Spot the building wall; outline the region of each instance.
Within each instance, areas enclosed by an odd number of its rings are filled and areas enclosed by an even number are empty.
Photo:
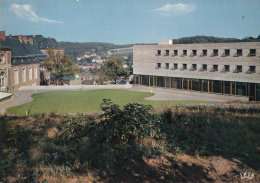
[[[240,43],[217,43],[195,44],[165,44],[168,42],[160,41],[158,45],[138,45],[133,47],[133,72],[135,75],[135,84],[160,87],[182,89],[218,93],[233,95],[240,95],[247,96],[253,100],[260,100],[260,42]],[[214,55],[214,50],[218,50],[218,55]],[[203,65],[207,66],[207,70],[203,70]],[[207,54],[203,55],[203,50],[206,50]],[[255,54],[250,54],[250,50],[254,52],[255,50]],[[242,55],[238,54],[240,50],[242,50]],[[178,54],[174,54],[175,50],[177,50]],[[186,55],[184,55],[184,50],[186,50]],[[184,67],[186,64],[186,70]],[[242,68],[240,72],[238,71]]]
[[[133,70],[134,74],[150,75],[175,77],[194,78],[231,81],[250,82],[254,83],[255,82],[260,83],[260,42],[253,42],[251,43],[218,43],[196,44],[184,44],[162,45],[139,45],[133,47],[133,57],[134,61],[133,66]],[[246,74],[250,66],[256,66],[256,73]],[[242,72],[236,73],[234,72],[237,65],[242,65]],[[243,56],[235,56],[237,49],[243,49]],[[249,56],[249,49],[256,49],[256,56]],[[230,66],[230,72],[221,72],[226,64]],[[224,50],[226,49],[230,49],[230,56],[223,56]],[[218,71],[210,72],[213,65],[218,65]],[[218,56],[212,56],[213,49],[218,49]],[[200,71],[203,64],[207,64],[207,71]],[[197,64],[197,70],[189,71],[193,64]],[[187,63],[187,70],[181,70],[182,65]],[[173,50],[178,50],[178,56],[173,56]],[[181,56],[183,50],[187,50],[187,56]],[[197,50],[197,56],[192,56],[192,50]],[[202,50],[207,50],[207,56],[202,56]],[[172,70],[174,63],[178,64],[178,69]],[[161,50],[161,56],[156,56],[157,50]],[[169,50],[169,56],[164,56],[165,50]],[[161,63],[161,69],[156,69],[157,63]],[[164,68],[166,63],[169,63],[169,69]]]
[[[5,50],[0,50],[0,54],[1,58],[0,63],[0,91],[7,91],[8,83],[8,69],[11,68],[11,51]]]
[[[38,86],[40,83],[40,75],[39,64],[37,63],[38,64],[33,64],[23,65],[13,66],[10,68],[9,69],[9,86],[11,90],[17,90],[22,86],[27,86],[34,85]],[[18,71],[18,84],[15,84],[15,72],[16,68]],[[29,79],[29,70],[30,66],[32,69],[32,77],[33,78]],[[25,69],[26,73],[25,77],[26,79],[27,80],[23,81],[23,69]],[[37,73],[35,73],[35,65],[37,69]],[[38,77],[36,78],[35,79],[35,74]]]

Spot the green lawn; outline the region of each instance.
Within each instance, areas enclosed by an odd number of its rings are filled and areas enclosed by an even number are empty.
[[[55,112],[57,114],[65,113],[88,112],[92,112],[96,111],[100,109],[100,105],[102,102],[102,98],[111,99],[113,102],[122,106],[128,103],[132,103],[149,104],[153,106],[178,105],[194,103],[207,103],[200,101],[153,101],[143,99],[154,95],[153,93],[145,92],[136,92],[124,90],[110,90],[105,90],[79,91],[64,91],[46,92],[34,94],[32,95],[33,101],[29,103],[13,107],[7,109],[7,112],[19,116],[24,116],[28,110],[28,114],[45,113]]]

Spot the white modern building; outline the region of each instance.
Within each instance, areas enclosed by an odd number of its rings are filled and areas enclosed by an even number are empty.
[[[133,72],[135,76],[135,85],[144,85],[152,87],[157,87],[172,88],[184,90],[194,90],[200,92],[217,93],[225,95],[240,96],[248,97],[249,100],[260,100],[260,42],[247,42],[225,43],[212,43],[190,44],[172,44],[172,40],[160,41],[159,40],[158,45],[135,45],[133,48]]]

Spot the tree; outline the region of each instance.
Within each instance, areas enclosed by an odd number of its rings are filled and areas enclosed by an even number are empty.
[[[118,78],[124,76],[124,78],[127,74],[127,70],[124,68],[123,67],[123,58],[121,57],[112,57],[111,59],[104,64],[101,68],[101,72],[110,79],[116,82],[117,84]]]
[[[79,72],[79,68],[74,64],[72,60],[70,60],[69,55],[63,55],[59,53],[59,52],[55,54],[53,50],[50,49],[48,50],[49,58],[47,61],[41,63],[41,67],[42,66],[46,67],[48,71],[52,73],[56,76],[58,82],[62,77],[69,76],[73,76],[77,73]]]

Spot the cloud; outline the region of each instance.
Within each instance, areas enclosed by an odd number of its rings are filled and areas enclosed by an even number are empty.
[[[177,4],[168,4],[157,9],[153,10],[155,12],[163,16],[173,16],[184,15],[195,10],[196,6],[197,5],[191,4],[185,4],[179,3]]]
[[[37,22],[42,22],[40,21],[51,23],[62,23],[61,21],[51,20],[46,18],[42,18],[37,15],[36,14],[32,9],[33,8],[29,5],[25,5],[27,4],[23,5],[13,4],[10,7],[10,9],[19,17],[30,21]]]

